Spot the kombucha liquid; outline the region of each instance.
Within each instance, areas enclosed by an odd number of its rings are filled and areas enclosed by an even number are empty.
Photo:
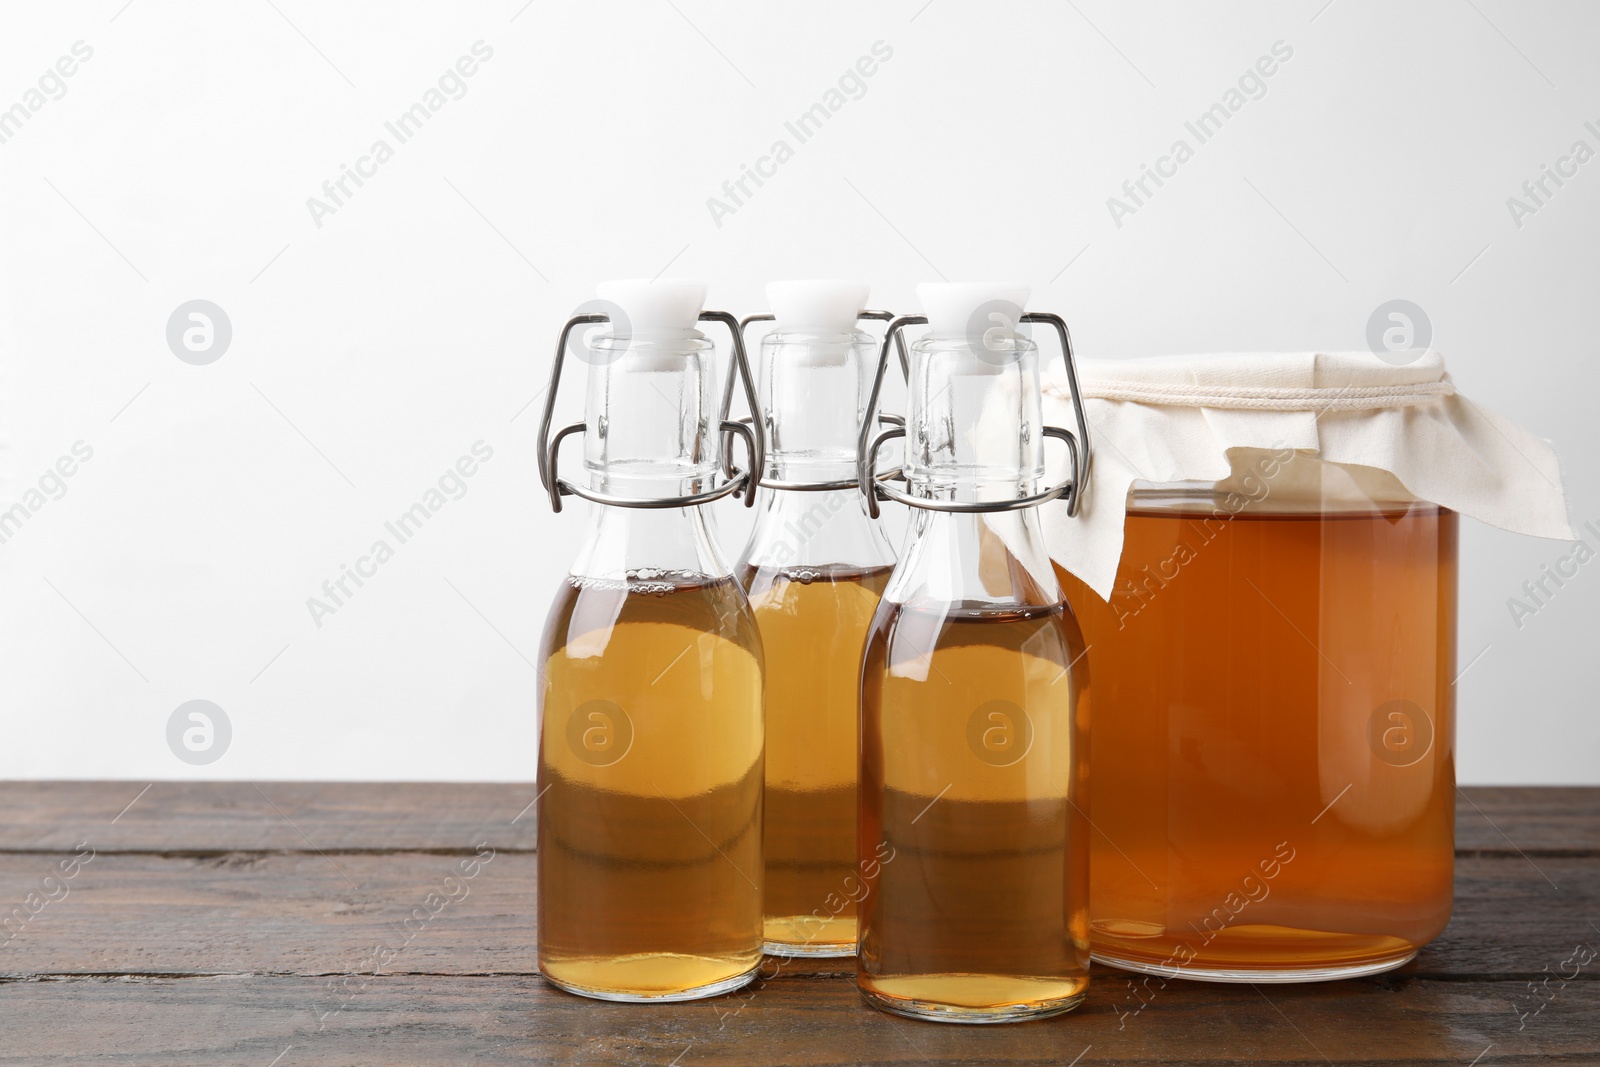
[[[553,607],[543,644],[544,671],[539,771],[538,874],[539,967],[558,986],[608,999],[677,999],[736,987],[752,976],[761,959],[761,826],[762,738],[760,642],[742,593],[732,579],[662,578],[623,585],[570,580]]]
[[[1057,574],[1079,613],[1095,678],[1092,939],[1096,958],[1181,976],[1291,980],[1368,973],[1397,966],[1444,929],[1452,906],[1457,515],[1424,503],[1360,513],[1250,514],[1214,519],[1209,497],[1204,507],[1129,509],[1116,594],[1109,605],[1064,571]]]
[[[767,951],[787,955],[854,955],[857,937],[856,898],[860,882],[856,875],[857,786],[861,655],[869,627],[892,568],[790,567],[749,569],[745,581],[764,647],[766,731],[765,807],[763,850],[766,868],[764,935]]]
[[[868,999],[893,1012],[954,1021],[1002,1021],[1064,1012],[1080,1002],[1088,984],[1088,832],[1076,804],[1083,794],[1085,742],[1074,715],[1083,679],[1078,628],[1065,607],[1000,609],[957,606],[932,611],[885,603],[868,642],[863,670],[862,803],[859,842],[860,867],[870,875],[860,910],[859,986]]]

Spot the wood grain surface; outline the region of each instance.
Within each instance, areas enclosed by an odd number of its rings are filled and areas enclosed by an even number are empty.
[[[531,784],[0,782],[0,920],[0,1025],[0,1064],[547,1064],[1014,1064],[1181,1063],[1600,1064],[1600,957],[1578,965],[1577,949],[1600,949],[1600,788],[1469,788],[1459,796],[1456,907],[1449,929],[1404,969],[1377,978],[1302,986],[1166,983],[1139,1011],[1126,974],[1097,966],[1086,1006],[1060,1019],[1007,1027],[944,1027],[888,1017],[863,1004],[842,961],[772,962],[755,988],[703,1002],[643,1007],[595,1003],[554,991],[535,975]],[[446,877],[467,891],[440,907]]]

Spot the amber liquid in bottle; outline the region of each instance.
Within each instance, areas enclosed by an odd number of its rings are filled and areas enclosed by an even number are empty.
[[[625,583],[569,579],[552,610],[541,652],[544,669],[539,780],[543,789],[538,827],[540,970],[559,986],[604,999],[683,999],[739,986],[760,963],[762,775],[760,640],[742,593],[731,577],[716,579],[656,572]]]
[[[1241,514],[1221,519],[1205,508],[1129,510],[1116,594],[1108,604],[1063,570],[1057,575],[1080,616],[1094,671],[1094,820],[1091,925],[1095,958],[1170,974],[1262,980],[1344,976],[1394,967],[1443,930],[1450,913],[1453,857],[1456,514],[1421,503],[1365,513]]]
[[[992,605],[909,606],[885,601],[877,616],[863,665],[862,805],[859,835],[862,869],[872,874],[860,911],[859,985],[870,1000],[899,1013],[952,1021],[1003,1021],[1065,1012],[1081,1001],[1088,985],[1088,826],[1075,801],[1086,784],[1085,735],[1076,732],[1075,703],[1083,697],[1082,640],[1066,606],[1005,608]]]
[[[748,567],[744,581],[764,646],[767,748],[764,830],[766,943],[790,955],[853,953],[857,938],[856,899],[861,881],[856,872],[856,821],[861,653],[891,567]]]

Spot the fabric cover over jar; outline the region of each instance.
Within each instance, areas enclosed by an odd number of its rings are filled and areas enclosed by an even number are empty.
[[[1078,361],[1095,459],[1080,517],[1069,520],[1061,503],[1044,506],[1046,541],[1052,557],[1104,597],[1109,594],[1121,552],[1127,493],[1133,482],[1221,481],[1231,473],[1230,450],[1294,448],[1330,462],[1388,471],[1414,496],[1510,532],[1571,540],[1558,462],[1550,444],[1461,394],[1450,379],[1442,355],[1430,349],[1408,364],[1392,365],[1368,353],[1259,353]],[[1070,426],[1070,394],[1058,364],[1045,384],[1045,421]],[[1051,477],[1067,473],[1064,461],[1052,453]]]

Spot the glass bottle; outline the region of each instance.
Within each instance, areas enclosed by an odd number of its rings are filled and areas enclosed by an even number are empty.
[[[738,569],[762,637],[765,654],[766,757],[763,846],[765,861],[765,951],[780,956],[851,956],[856,950],[856,901],[863,888],[856,866],[860,664],[865,637],[893,563],[893,552],[878,526],[867,518],[855,479],[856,448],[876,351],[871,337],[857,328],[868,287],[845,282],[798,281],[769,284],[767,291],[777,324],[760,345],[758,380],[767,446],[764,503]]]
[[[1083,604],[1082,622],[1100,676],[1096,686],[1095,789],[1100,805],[1092,861],[1091,938],[1096,960],[1170,978],[1282,982],[1358,977],[1402,966],[1446,927],[1452,899],[1458,515],[1414,496],[1388,471],[1334,463],[1286,448],[1229,451],[1232,473],[1220,482],[1134,483],[1129,495],[1123,552],[1109,603],[1062,569],[1061,581]]]
[[[594,501],[585,542],[551,608],[541,646],[538,832],[538,952],[540,973],[566,991],[607,1000],[670,1001],[709,996],[739,987],[753,978],[761,959],[761,818],[763,743],[760,639],[746,597],[718,546],[705,502],[741,488],[742,474],[718,482],[718,437],[735,428],[745,439],[758,470],[761,428],[717,426],[712,343],[696,329],[705,287],[677,282],[631,282],[602,285],[609,330],[573,348],[589,364],[586,420],[548,436],[563,352],[558,352],[541,435],[541,471],[556,510],[567,493]],[[588,486],[559,480],[555,453],[565,435],[582,431]],[[734,373],[747,370],[737,335]],[[732,316],[707,312],[735,328]]]
[[[863,447],[862,488],[913,505],[908,542],[877,610],[862,665],[863,714],[859,856],[869,884],[860,909],[859,987],[871,1002],[895,1013],[947,1022],[1002,1022],[1049,1016],[1078,1006],[1088,985],[1088,870],[1086,724],[1078,715],[1087,684],[1082,637],[1052,570],[1034,507],[1063,490],[1041,490],[1044,436],[1071,436],[1042,424],[1038,348],[1017,332],[1027,288],[977,285],[919,286],[931,333],[911,346],[904,472],[908,491],[890,490],[871,468],[878,441]]]

